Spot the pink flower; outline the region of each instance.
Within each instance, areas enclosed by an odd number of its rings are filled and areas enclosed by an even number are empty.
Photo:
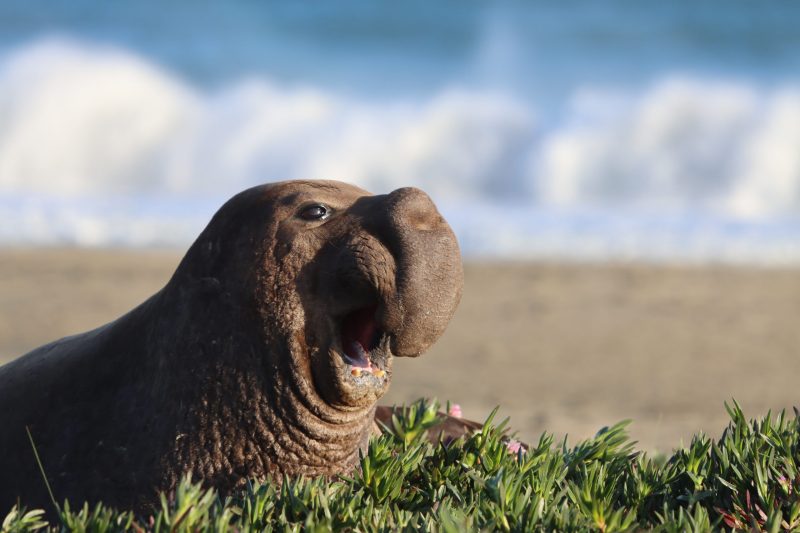
[[[462,416],[462,412],[461,408],[459,404],[451,404],[448,411],[448,415],[454,417],[461,418]]]
[[[521,442],[511,439],[506,444],[506,446],[509,452],[515,454],[519,453],[519,452],[522,447],[522,446]]]

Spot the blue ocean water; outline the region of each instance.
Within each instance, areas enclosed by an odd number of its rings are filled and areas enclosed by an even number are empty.
[[[454,227],[468,256],[792,263],[800,262],[800,31],[800,2],[757,3],[745,0],[643,2],[635,0],[465,3],[456,1],[381,3],[352,0],[331,4],[308,2],[105,2],[98,0],[7,0],[0,4],[0,217],[0,243],[153,246],[186,246],[225,198],[244,187],[273,180],[307,177],[345,179],[381,193],[402,185],[417,185],[430,192]]]

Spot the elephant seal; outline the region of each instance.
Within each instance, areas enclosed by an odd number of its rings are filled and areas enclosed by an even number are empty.
[[[376,402],[389,387],[393,356],[418,357],[441,335],[459,303],[464,276],[456,237],[427,195],[416,188],[403,188],[384,195],[373,195],[354,186],[332,181],[291,181],[256,187],[242,192],[223,205],[185,255],[166,287],[124,316],[100,328],[47,344],[0,368],[0,507],[6,509],[18,501],[29,506],[44,507],[50,501],[25,428],[29,429],[56,500],[102,502],[120,508],[146,510],[158,502],[157,491],[170,491],[185,473],[226,494],[254,478],[287,475],[332,475],[353,469],[373,430]]]

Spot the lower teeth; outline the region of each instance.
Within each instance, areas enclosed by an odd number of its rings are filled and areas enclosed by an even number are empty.
[[[357,367],[353,367],[350,374],[356,377],[360,377],[364,373],[368,373],[374,375],[375,377],[382,378],[386,374],[385,371],[378,369]]]
[[[373,375],[381,379],[386,373],[382,370],[373,366],[368,354],[364,349],[359,342],[353,342],[352,347],[354,351],[358,354],[361,359],[367,362],[367,367],[362,366],[352,365],[351,374],[356,377],[360,377],[365,372]]]

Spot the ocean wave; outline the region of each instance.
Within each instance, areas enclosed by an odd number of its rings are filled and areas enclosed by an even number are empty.
[[[697,209],[741,217],[768,217],[800,213],[800,112],[800,87],[788,85],[769,90],[743,83],[709,81],[673,76],[661,80],[641,93],[625,97],[593,90],[581,90],[572,98],[563,121],[547,135],[534,159],[532,174],[539,176],[540,199],[545,204],[574,206],[584,204],[634,207],[671,211]]]
[[[124,50],[96,47],[69,40],[46,40],[18,50],[5,59],[0,67],[0,186],[2,192],[74,195],[91,195],[107,193],[226,193],[266,181],[303,177],[343,179],[381,190],[412,182],[438,193],[482,197],[506,189],[514,191],[514,160],[518,166],[532,130],[529,110],[508,97],[449,89],[424,102],[356,103],[326,91],[304,87],[283,87],[267,79],[243,79],[213,92],[199,92],[164,70]]]
[[[166,69],[127,50],[63,38],[50,38],[27,44],[0,57],[0,207],[5,219],[25,221],[0,231],[0,242],[16,242],[145,245],[183,241],[199,230],[211,207],[233,193],[256,183],[295,178],[343,179],[381,193],[406,184],[420,186],[453,212],[457,233],[473,227],[457,206],[495,214],[493,206],[513,204],[520,213],[535,213],[517,227],[503,225],[501,242],[522,255],[542,247],[529,238],[550,218],[540,213],[561,213],[566,222],[547,239],[578,237],[587,212],[627,213],[630,220],[659,213],[669,221],[686,214],[718,220],[750,220],[759,225],[780,219],[795,228],[800,206],[800,87],[788,82],[767,87],[755,83],[665,74],[646,87],[576,88],[545,124],[537,119],[537,103],[517,94],[452,86],[413,101],[355,100],[321,87],[291,86],[260,76],[231,81],[213,90],[195,87]],[[593,245],[617,250],[623,241],[647,248],[653,225],[639,224],[641,238],[631,238],[615,224],[598,225],[613,234],[593,238]],[[478,251],[493,249],[490,240],[468,237]],[[667,224],[662,236],[678,231],[682,224]],[[781,240],[780,251],[791,245],[791,238]]]

